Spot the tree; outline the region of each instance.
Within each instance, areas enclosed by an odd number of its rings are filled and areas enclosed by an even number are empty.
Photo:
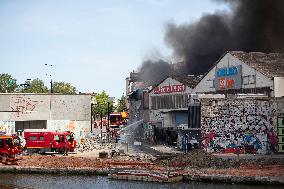
[[[31,82],[27,82],[21,86],[20,92],[25,93],[48,93],[48,88],[45,86],[43,81],[37,78],[37,79],[32,80]]]
[[[96,115],[97,114],[101,115],[106,116],[108,112],[107,113],[108,107],[108,102],[109,104],[109,111],[111,112],[113,108],[113,101],[110,101],[109,98],[109,94],[108,96],[104,90],[102,93],[100,93],[96,94],[95,99],[95,103],[93,107],[93,111]]]
[[[10,74],[4,73],[2,74],[0,74],[0,92],[3,93],[11,92],[15,92],[16,87],[17,89],[16,79],[13,78]]]
[[[65,82],[54,82],[53,85],[53,91],[54,93],[69,94],[76,94],[76,87],[73,86],[69,83]]]
[[[123,112],[127,111],[126,102],[126,96],[124,96],[124,93],[119,100],[118,98],[117,105],[117,111],[119,112]]]

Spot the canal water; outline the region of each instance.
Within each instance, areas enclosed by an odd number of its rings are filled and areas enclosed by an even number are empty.
[[[80,176],[58,175],[49,175],[27,174],[16,174],[0,173],[0,188],[3,189],[61,189],[101,189],[267,189],[282,188],[279,186],[251,185],[226,184],[191,182],[187,182],[171,183],[167,184],[163,183],[146,182],[138,181],[114,180],[108,179],[108,177],[98,176]]]

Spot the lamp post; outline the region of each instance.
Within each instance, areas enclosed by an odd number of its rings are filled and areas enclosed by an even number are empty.
[[[92,129],[93,125],[93,109],[94,103],[91,103],[91,135],[93,131],[93,127]]]
[[[108,143],[109,141],[110,136],[108,135],[110,135],[109,130],[110,132],[109,123],[110,119],[109,121],[110,115],[110,103],[108,100],[107,105],[107,133]]]
[[[31,82],[30,84],[31,79],[26,79],[25,83],[19,85],[24,88],[21,90],[26,90],[27,87],[31,86]]]
[[[53,85],[51,72],[50,70],[50,74],[45,74],[48,75],[50,76],[50,93],[53,93]],[[51,64],[46,64],[44,65],[48,67],[49,66],[51,70],[53,65]]]
[[[101,143],[102,141],[102,132],[103,134],[102,130],[103,120],[102,114],[102,110],[100,113],[100,124],[101,138]]]

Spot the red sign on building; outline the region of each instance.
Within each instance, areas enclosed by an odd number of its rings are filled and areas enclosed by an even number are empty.
[[[186,86],[184,85],[170,85],[166,86],[162,86],[154,88],[154,94],[170,93],[179,92],[184,92],[186,90]]]

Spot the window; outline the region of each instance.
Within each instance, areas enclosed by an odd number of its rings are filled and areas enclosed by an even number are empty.
[[[37,137],[35,136],[30,136],[30,138],[29,139],[33,141],[37,140]]]
[[[3,148],[4,146],[4,140],[2,139],[0,139],[0,148]]]
[[[11,148],[13,147],[13,142],[12,138],[7,138],[6,141],[6,145]]]
[[[66,139],[68,142],[72,142],[74,138],[73,137],[72,135],[66,135]]]
[[[243,83],[244,85],[248,85],[249,84],[248,80],[248,76],[243,76]]]
[[[214,81],[214,79],[208,79],[207,82],[208,82],[208,86],[211,88],[215,88]]]
[[[249,84],[255,84],[255,75],[250,75],[248,81],[249,79]]]
[[[255,84],[255,75],[246,75],[248,76],[243,76],[243,77],[242,80],[243,78],[243,83],[244,85]]]
[[[60,138],[60,142],[64,142],[64,135],[61,135]]]
[[[54,140],[57,142],[59,142],[59,135],[54,135]]]
[[[44,141],[44,136],[40,136],[39,139],[40,141]]]

